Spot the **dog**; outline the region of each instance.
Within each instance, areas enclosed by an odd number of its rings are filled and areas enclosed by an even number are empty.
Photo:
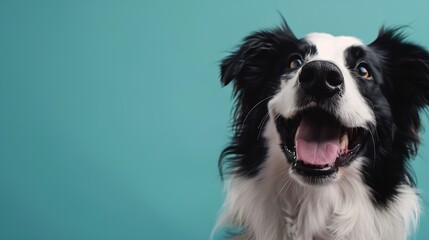
[[[335,36],[325,33],[312,33],[298,39],[285,21],[280,27],[255,32],[246,37],[237,49],[220,62],[222,86],[233,84],[234,107],[232,140],[222,152],[219,162],[220,174],[225,180],[227,194],[224,207],[217,226],[231,226],[237,229],[227,238],[246,240],[275,240],[279,239],[308,240],[355,240],[404,239],[415,230],[420,210],[418,194],[409,161],[417,154],[421,124],[419,114],[429,103],[429,53],[421,46],[407,40],[403,28],[382,27],[374,41],[367,45],[355,37]]]

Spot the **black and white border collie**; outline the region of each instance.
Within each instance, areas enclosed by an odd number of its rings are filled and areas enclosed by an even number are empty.
[[[227,199],[218,224],[237,226],[240,231],[230,235],[230,239],[257,240],[293,239],[298,240],[338,240],[351,239],[356,240],[405,239],[418,222],[419,200],[408,162],[417,152],[421,123],[419,112],[429,104],[429,53],[422,47],[406,40],[401,28],[382,28],[376,40],[366,45],[357,38],[344,36],[334,36],[324,33],[312,33],[299,40],[285,23],[281,28],[256,32],[246,37],[241,46],[221,62],[221,81],[224,86],[233,83],[236,102],[233,127],[234,135],[231,142],[222,152],[219,164],[222,176],[226,176]]]

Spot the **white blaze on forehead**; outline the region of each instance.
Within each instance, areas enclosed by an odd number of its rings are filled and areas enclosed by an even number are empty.
[[[321,59],[335,62],[339,64],[344,64],[344,53],[346,49],[352,46],[358,46],[365,45],[358,39],[353,37],[343,36],[338,36],[338,37],[325,33],[312,33],[307,35],[304,39],[311,43],[315,45],[317,49],[317,53],[314,59]]]

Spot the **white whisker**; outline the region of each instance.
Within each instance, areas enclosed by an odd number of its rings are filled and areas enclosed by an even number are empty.
[[[268,96],[270,97],[265,98],[257,103],[258,104],[255,104],[247,114],[243,121],[242,126],[244,125],[251,112],[260,104],[263,102],[272,98],[272,96]]]

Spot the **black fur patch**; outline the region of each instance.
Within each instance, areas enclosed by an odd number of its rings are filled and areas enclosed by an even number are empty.
[[[234,95],[236,100],[233,124],[234,136],[230,145],[224,149],[220,157],[219,164],[221,175],[223,175],[224,171],[238,173],[242,175],[251,177],[256,175],[259,171],[261,163],[265,160],[266,154],[266,144],[265,140],[261,135],[267,119],[268,115],[267,103],[275,93],[279,86],[280,82],[280,76],[284,73],[285,67],[285,63],[289,58],[287,55],[291,52],[304,51],[305,49],[299,49],[298,41],[286,24],[282,27],[269,31],[262,31],[254,33],[244,39],[244,42],[240,48],[222,61],[221,66],[221,81],[223,85],[227,85],[234,79]]]

